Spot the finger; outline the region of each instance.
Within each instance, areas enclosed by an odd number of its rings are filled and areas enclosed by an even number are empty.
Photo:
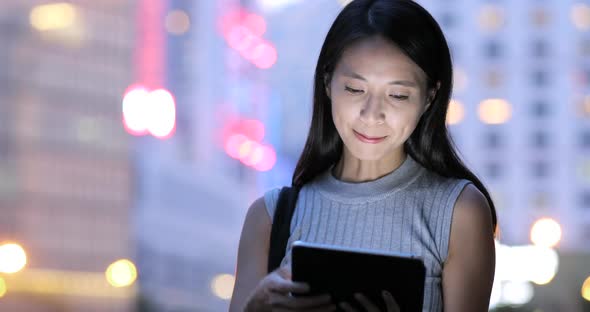
[[[304,293],[309,292],[310,288],[307,283],[297,282],[293,282],[289,280],[286,280],[280,277],[273,277],[269,282],[269,289],[273,292],[281,293],[285,295],[289,293]]]
[[[352,307],[349,303],[345,302],[340,302],[339,305],[339,307],[343,310],[347,312],[358,312],[357,310]]]
[[[331,299],[330,295],[326,295],[303,297],[298,297],[286,296],[282,295],[272,296],[271,302],[276,306],[296,309],[315,308],[321,306],[331,305]]]
[[[382,293],[383,296],[386,304],[387,310],[389,312],[399,312],[400,310],[400,308],[392,294],[389,292],[384,290]]]
[[[291,265],[289,264],[285,264],[278,269],[278,272],[283,278],[291,280],[292,278],[292,274]]]
[[[270,287],[271,291],[272,291],[286,295],[290,293],[296,293],[301,294],[309,292],[309,287],[308,285],[303,283],[285,282],[279,282],[272,285]]]
[[[362,294],[360,293],[355,293],[354,296],[368,312],[372,312],[373,311],[377,312],[379,311],[378,307],[373,304],[369,299]]]

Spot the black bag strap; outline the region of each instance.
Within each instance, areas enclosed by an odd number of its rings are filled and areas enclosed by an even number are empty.
[[[268,261],[268,272],[270,273],[279,267],[281,262],[285,255],[287,244],[290,234],[290,224],[295,208],[299,191],[299,187],[283,187],[280,192],[275,211],[271,231]]]

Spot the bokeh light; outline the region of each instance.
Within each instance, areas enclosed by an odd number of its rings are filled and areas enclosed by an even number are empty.
[[[66,3],[53,3],[36,6],[32,9],[29,16],[30,22],[33,27],[38,30],[43,31],[68,28],[74,25],[77,17],[77,13],[76,9],[72,4]]]
[[[459,123],[463,120],[465,113],[463,105],[460,101],[454,99],[449,102],[449,105],[446,120],[447,124],[452,125],[458,124]]]
[[[149,104],[146,109],[148,113],[148,131],[154,136],[158,138],[166,138],[172,135],[175,129],[176,121],[175,99],[169,91],[162,89],[158,89],[150,92],[148,100]]]
[[[590,5],[583,3],[577,3],[572,6],[570,17],[575,27],[582,31],[586,31],[590,29]]]
[[[214,277],[211,283],[211,289],[214,295],[222,299],[227,300],[231,299],[234,286],[235,280],[234,276],[229,274],[221,274]]]
[[[176,125],[176,111],[175,100],[172,94],[168,91],[164,89],[160,89],[149,91],[145,88],[140,86],[131,86],[125,94],[122,102],[123,124],[128,133],[135,135],[144,135],[148,133],[152,134],[156,138],[164,139],[169,137],[174,133]]]
[[[267,69],[271,67],[276,63],[278,56],[277,52],[274,46],[269,43],[264,42],[257,45],[251,50],[251,54],[247,57],[259,68],[263,69]]]
[[[125,259],[121,259],[116,261],[109,265],[105,272],[106,278],[109,284],[115,287],[124,287],[129,286],[133,284],[137,278],[137,270],[134,264],[129,260]]]
[[[220,30],[226,40],[227,44],[233,49],[240,53],[240,55],[260,69],[267,69],[271,67],[276,63],[278,56],[277,50],[273,44],[263,39],[262,36],[266,31],[266,22],[263,17],[243,10],[234,10],[222,17],[219,23]]]
[[[533,225],[531,229],[530,236],[532,243],[538,246],[547,247],[552,247],[556,246],[559,242],[561,238],[562,232],[560,224],[556,221],[550,218],[543,218],[536,221]]]
[[[283,10],[291,6],[300,2],[305,1],[303,0],[256,0],[257,6],[264,11],[270,13],[272,13]]]
[[[276,162],[276,153],[274,149],[269,146],[262,146],[261,149],[262,156],[253,166],[256,170],[264,172],[269,170],[273,168]]]
[[[267,171],[273,168],[276,162],[276,153],[273,147],[267,144],[262,143],[265,133],[265,126],[261,121],[254,119],[241,119],[233,116],[227,123],[222,132],[223,143],[223,147],[226,153],[231,157],[239,160],[245,165],[253,168],[259,171]]]
[[[4,297],[7,291],[7,288],[5,280],[1,277],[0,278],[0,298]]]
[[[535,249],[535,256],[530,258],[528,265],[531,269],[530,269],[532,274],[530,280],[534,283],[538,285],[546,285],[550,283],[556,275],[558,268],[559,262],[559,258],[556,251],[550,248],[538,247],[538,249]]]
[[[250,30],[251,34],[254,36],[260,37],[265,33],[267,29],[267,25],[266,22],[262,16],[255,14],[246,14],[243,18],[243,24],[246,28]]]
[[[581,294],[584,299],[588,301],[590,301],[590,276],[586,278],[582,285],[581,290]]]
[[[139,87],[133,87],[123,96],[122,106],[123,120],[126,130],[130,133],[136,135],[142,135],[147,133],[148,122],[145,117],[144,108],[149,93],[145,88]]]
[[[245,135],[250,139],[256,141],[260,141],[264,139],[265,133],[265,128],[264,124],[260,121],[255,119],[248,119],[240,121],[237,125],[237,132],[241,133]]]
[[[533,286],[530,282],[524,281],[506,281],[503,286],[502,298],[506,303],[514,305],[522,305],[530,302],[534,294],[534,290]]]
[[[227,154],[231,157],[236,159],[240,159],[240,149],[242,145],[248,141],[249,141],[248,137],[242,134],[233,134],[228,137],[225,142],[225,150]]]
[[[188,15],[185,11],[179,10],[173,10],[166,15],[165,22],[165,27],[168,32],[175,35],[181,35],[187,32],[190,28],[191,22],[190,24],[190,19]]]
[[[502,305],[520,305],[525,304],[531,300],[534,294],[534,289],[532,283],[539,285],[545,285],[551,282],[557,273],[559,265],[559,256],[555,250],[550,248],[533,245],[526,245],[514,246],[504,245],[495,239],[496,257],[496,265],[495,274],[490,301],[490,307],[493,308]]]
[[[505,23],[503,10],[499,7],[495,5],[487,4],[489,5],[485,5],[481,8],[478,21],[481,28],[486,31],[490,32],[494,32],[500,29]]]
[[[18,272],[24,268],[27,263],[27,256],[25,250],[19,244],[13,243],[7,243],[0,246],[0,272],[10,274]]]
[[[511,111],[510,104],[506,100],[500,99],[486,99],[481,102],[479,106],[478,113],[479,119],[483,122],[487,124],[501,124],[507,122],[511,117]]]
[[[249,141],[249,146],[250,148],[247,154],[245,154],[242,158],[242,162],[247,165],[249,166],[253,166],[257,164],[263,159],[264,153],[265,152],[264,147],[260,144],[256,142],[252,141]]]

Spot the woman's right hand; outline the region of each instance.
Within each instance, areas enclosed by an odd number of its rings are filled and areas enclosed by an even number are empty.
[[[337,307],[331,301],[329,294],[314,296],[294,297],[291,293],[303,294],[309,291],[309,286],[305,283],[293,282],[291,279],[291,266],[288,264],[281,267],[267,275],[260,281],[255,289],[251,294],[245,309],[247,312],[260,311],[299,311],[314,312],[335,311]]]

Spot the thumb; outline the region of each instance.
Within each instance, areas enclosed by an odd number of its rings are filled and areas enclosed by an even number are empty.
[[[292,278],[291,264],[285,264],[280,267],[278,271],[279,275],[285,279],[291,280]]]

